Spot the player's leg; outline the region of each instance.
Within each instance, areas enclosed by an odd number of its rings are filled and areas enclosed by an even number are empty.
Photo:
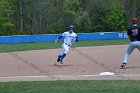
[[[57,59],[57,62],[59,62],[61,57],[61,55],[59,55]]]
[[[63,46],[63,53],[62,54],[60,62],[61,60],[61,63],[66,56],[68,54],[69,50],[70,47],[68,46],[69,45],[63,44],[62,48]]]
[[[126,52],[124,57],[123,64],[121,65],[122,69],[127,63],[128,61],[128,59],[130,55],[133,51],[135,48],[135,43],[131,42],[128,47],[127,52]]]
[[[61,55],[58,56],[57,62],[61,61],[61,63],[66,56],[69,51],[69,46],[68,46],[65,44],[63,44],[62,47],[63,51]]]
[[[57,62],[60,62],[62,56],[65,48],[64,49],[64,44],[63,42],[62,48],[63,52],[62,50],[62,54],[58,55]]]
[[[140,53],[140,40],[139,42],[138,40],[137,45],[138,43],[137,48],[139,51]]]
[[[140,47],[136,48],[139,50],[140,53]]]

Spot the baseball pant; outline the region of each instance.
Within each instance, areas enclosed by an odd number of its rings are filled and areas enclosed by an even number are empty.
[[[135,42],[131,42],[128,47],[127,51],[125,55],[123,63],[127,63],[128,61],[128,59],[130,55],[136,47],[140,52],[140,41],[133,41]]]

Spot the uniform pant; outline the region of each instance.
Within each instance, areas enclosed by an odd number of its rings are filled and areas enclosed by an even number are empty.
[[[136,47],[140,52],[140,41],[134,41],[130,43],[128,47],[127,52],[126,51],[123,63],[127,63],[128,61],[129,56],[133,51]]]
[[[68,54],[70,47],[71,46],[66,44],[68,43],[63,43],[62,48],[63,49],[62,53],[63,55],[63,53]]]
[[[63,43],[62,48],[63,50],[61,55],[59,55],[57,60],[61,59],[59,60],[61,60],[62,63],[62,61],[68,53],[70,48],[70,45],[67,45],[67,43]]]

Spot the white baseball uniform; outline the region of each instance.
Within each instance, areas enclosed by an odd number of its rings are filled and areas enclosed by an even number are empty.
[[[70,48],[75,41],[77,36],[76,33],[72,32],[71,34],[68,30],[67,32],[62,33],[62,35],[64,38],[64,42],[62,46],[63,52],[63,53],[67,54],[68,53]]]

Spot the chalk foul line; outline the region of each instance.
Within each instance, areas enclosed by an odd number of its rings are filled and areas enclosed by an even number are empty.
[[[130,74],[116,75],[100,75],[96,74],[98,75],[94,74],[96,75],[53,75],[51,76],[57,77],[67,78],[78,77],[96,77],[109,76],[115,77],[119,76],[130,77],[140,77],[140,74]],[[1,78],[0,76],[0,79],[4,79],[13,78],[49,78],[50,76],[5,76],[7,77],[2,76]]]

